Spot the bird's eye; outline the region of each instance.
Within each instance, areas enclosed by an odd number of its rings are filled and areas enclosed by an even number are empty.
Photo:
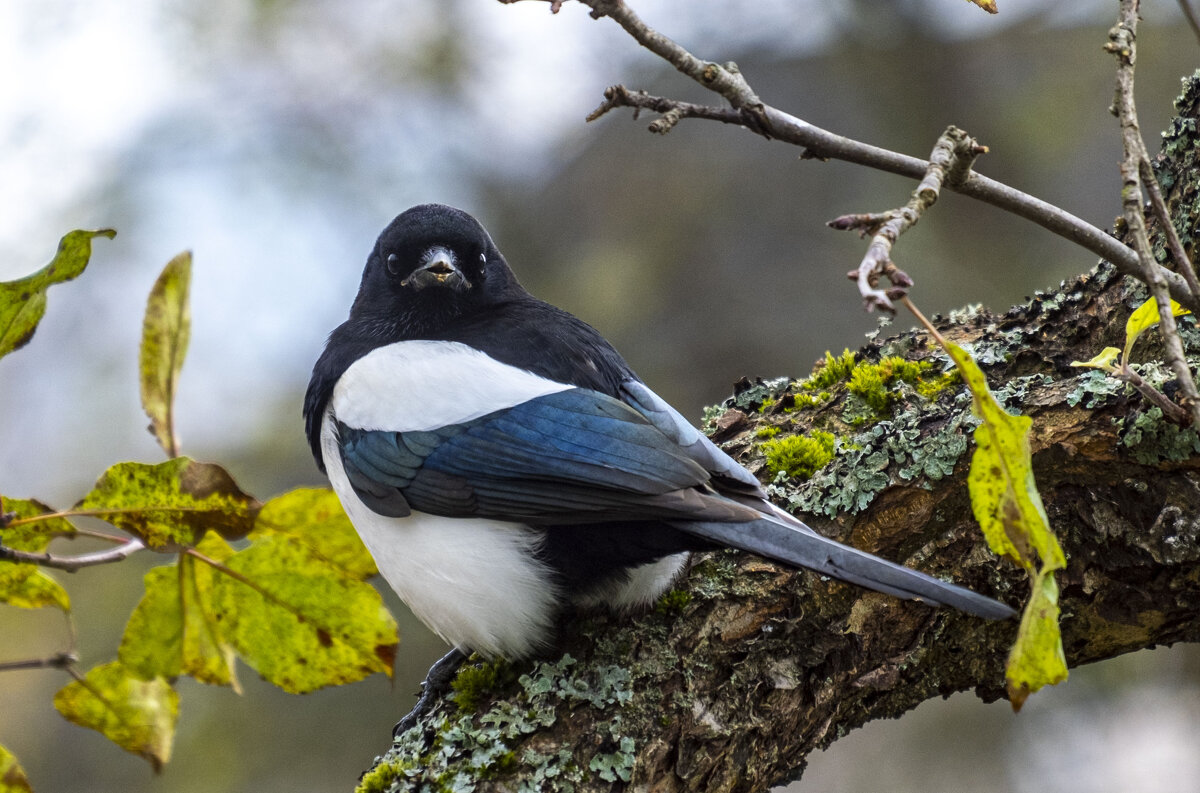
[[[393,276],[398,274],[399,266],[399,258],[397,254],[391,252],[386,259],[386,268]]]
[[[481,252],[480,257],[480,262],[482,263],[486,263],[487,259],[486,254]]]

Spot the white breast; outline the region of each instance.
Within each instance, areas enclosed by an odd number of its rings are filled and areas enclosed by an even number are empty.
[[[352,364],[336,383],[330,403],[340,422],[365,430],[424,431],[465,422],[537,397],[573,388],[500,362],[480,351],[458,342],[416,340],[399,342],[375,349]]]
[[[334,429],[335,402],[323,420],[321,438],[322,453],[331,484],[386,581],[421,621],[453,646],[487,656],[501,656],[512,659],[530,655],[550,640],[560,598],[550,569],[535,557],[543,534],[523,524],[493,520],[448,518],[415,512],[404,518],[386,518],[367,508],[355,494],[345,474]]]

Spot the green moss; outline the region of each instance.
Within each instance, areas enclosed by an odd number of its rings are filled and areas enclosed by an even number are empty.
[[[927,361],[912,362],[897,356],[883,358],[878,364],[863,363],[853,368],[847,388],[853,394],[859,397],[878,414],[885,414],[890,408],[897,396],[894,386],[901,383],[919,386],[923,381],[923,375],[931,369],[933,364]],[[935,380],[930,388],[940,391]]]
[[[963,381],[960,372],[956,368],[937,377],[920,379],[916,384],[916,390],[922,397],[928,400],[935,400],[948,388],[956,386]]]
[[[683,611],[691,602],[692,596],[689,591],[677,589],[672,589],[662,595],[656,604],[655,608],[656,612],[663,614],[677,614]]]
[[[388,790],[399,775],[399,769],[396,764],[388,763],[379,763],[363,774],[358,785],[355,789],[355,793],[383,793]]]
[[[801,388],[811,391],[828,388],[850,377],[855,366],[856,358],[855,353],[846,348],[841,356],[835,357],[828,350],[824,360],[818,364],[812,375],[801,383]]]
[[[790,403],[785,404],[784,411],[789,412],[800,411],[817,407],[830,400],[832,395],[829,391],[821,391],[815,394],[807,393],[799,393],[791,394],[786,398],[790,400]]]
[[[763,426],[758,429],[755,434],[755,437],[759,439],[769,439],[774,437],[781,432],[781,428],[777,426]]]
[[[773,477],[783,473],[789,478],[808,479],[818,470],[823,467],[833,458],[836,441],[834,436],[827,432],[816,430],[809,435],[796,435],[766,441],[762,445],[768,471]]]
[[[472,713],[478,710],[481,703],[486,700],[491,693],[515,681],[516,675],[510,664],[502,659],[497,659],[477,665],[464,665],[451,683],[452,692],[451,696],[462,713]]]
[[[763,399],[758,409],[758,413],[764,413],[776,404],[776,400],[772,397],[768,397]]]

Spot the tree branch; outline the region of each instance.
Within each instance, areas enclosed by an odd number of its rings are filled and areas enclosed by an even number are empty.
[[[1155,260],[1145,222],[1142,177],[1156,182],[1151,166],[1150,157],[1140,132],[1134,96],[1134,79],[1139,0],[1121,0],[1119,22],[1109,33],[1109,44],[1105,47],[1118,59],[1117,84],[1114,111],[1120,121],[1124,154],[1121,169],[1123,184],[1122,196],[1123,216],[1137,256],[1141,280],[1147,284],[1157,304],[1160,317],[1159,328],[1166,347],[1167,362],[1175,373],[1184,404],[1194,425],[1200,426],[1200,399],[1191,370],[1187,362],[1171,305],[1170,289],[1162,275],[1165,271]],[[1192,267],[1185,257],[1176,263],[1182,270]],[[1174,231],[1169,217],[1162,227]]]
[[[903,297],[914,283],[906,273],[898,269],[891,259],[891,250],[898,237],[917,223],[924,212],[937,201],[943,184],[959,184],[968,178],[973,161],[986,150],[960,129],[951,126],[939,138],[932,152],[925,175],[905,206],[879,214],[844,215],[826,224],[837,230],[859,229],[864,235],[872,234],[872,240],[859,267],[847,274],[849,278],[856,281],[867,311],[879,308],[894,314],[892,299]],[[886,292],[877,288],[879,276],[887,276],[894,287]]]
[[[680,72],[724,97],[738,114],[736,123],[731,116],[691,115],[738,124],[763,137],[780,140],[803,148],[807,158],[837,159],[920,180],[927,170],[929,162],[834,134],[762,102],[733,63],[719,64],[699,59],[677,43],[645,24],[623,0],[578,0],[591,9],[593,18],[610,17],[644,47],[673,65]],[[1104,231],[1058,207],[973,171],[961,184],[949,186],[955,191],[1031,221],[1113,263],[1122,274],[1143,278],[1137,253]],[[1183,277],[1155,263],[1154,274],[1166,283],[1172,297],[1193,311],[1200,312],[1200,294],[1193,291]],[[678,121],[678,117],[665,125],[668,129]],[[507,4],[521,0],[498,0]],[[674,102],[659,98],[660,103]],[[689,116],[681,111],[680,118]]]
[[[30,563],[71,572],[86,567],[117,562],[146,547],[139,538],[130,538],[121,545],[110,549],[72,556],[55,555],[48,552],[33,552],[21,551],[0,544],[0,560]]]

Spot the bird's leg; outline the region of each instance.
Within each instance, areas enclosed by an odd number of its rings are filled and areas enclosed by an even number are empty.
[[[448,689],[451,681],[468,656],[458,648],[454,648],[433,664],[421,684],[421,693],[413,709],[396,724],[393,731],[393,737],[397,737],[415,725],[417,721],[431,709],[434,700]]]

